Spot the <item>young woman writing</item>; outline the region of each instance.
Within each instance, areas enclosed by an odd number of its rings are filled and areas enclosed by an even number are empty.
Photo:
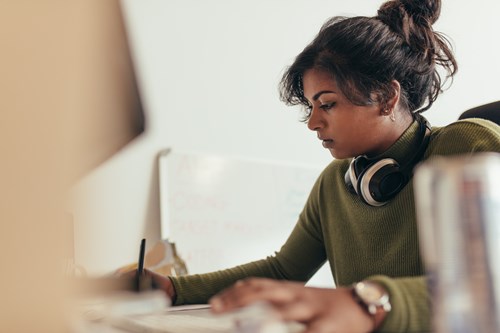
[[[422,332],[431,330],[430,299],[426,285],[425,270],[420,256],[413,190],[411,179],[413,167],[419,162],[443,155],[453,155],[484,151],[500,152],[500,131],[498,126],[486,120],[462,120],[443,127],[431,127],[420,114],[432,106],[442,89],[442,72],[452,77],[458,68],[447,39],[433,30],[432,25],[440,15],[441,0],[396,0],[383,3],[375,17],[332,18],[322,28],[314,40],[299,54],[283,76],[280,87],[282,100],[291,105],[303,105],[307,111],[305,120],[309,129],[316,132],[320,142],[335,158],[317,180],[290,236],[279,252],[265,259],[217,272],[181,277],[165,277],[154,274],[155,282],[178,304],[210,302],[214,311],[223,312],[261,300],[272,303],[285,319],[297,320],[306,324],[308,332]],[[307,288],[302,285],[328,260],[337,287],[333,289]]]

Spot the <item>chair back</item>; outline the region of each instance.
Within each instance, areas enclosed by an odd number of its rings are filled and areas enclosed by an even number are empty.
[[[464,112],[460,115],[459,119],[476,118],[480,118],[489,120],[494,122],[500,126],[500,101],[494,102],[479,106],[468,110]]]

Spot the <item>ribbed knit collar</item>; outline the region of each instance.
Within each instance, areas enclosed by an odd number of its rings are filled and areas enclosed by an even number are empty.
[[[414,120],[412,124],[405,130],[398,140],[385,151],[374,159],[390,158],[394,159],[400,163],[406,160],[410,157],[414,155],[418,149],[421,143],[419,140],[419,128],[420,126],[418,121]]]

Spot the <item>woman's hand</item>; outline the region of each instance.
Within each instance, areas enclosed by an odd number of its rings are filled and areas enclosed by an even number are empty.
[[[144,270],[144,274],[152,279],[154,288],[159,289],[165,292],[172,302],[173,303],[175,302],[176,294],[174,287],[171,281],[167,276],[161,275],[152,271],[145,269]]]
[[[175,302],[176,294],[174,287],[170,279],[166,276],[161,275],[147,269],[144,269],[143,273],[146,277],[151,279],[152,285],[154,289],[159,289],[165,292],[165,293],[173,303]],[[135,278],[137,274],[137,269],[134,270],[128,271],[124,273],[118,272],[117,271],[117,275],[121,276],[125,276],[131,278]]]
[[[373,318],[354,300],[351,288],[343,288],[329,289],[305,287],[300,283],[258,278],[252,278],[239,281],[233,286],[223,291],[211,299],[210,303],[214,312],[221,313],[245,306],[257,301],[266,301],[274,307],[283,320],[290,321],[297,321],[305,324],[307,328],[305,332],[310,333],[322,332],[363,333],[371,332],[375,329]]]

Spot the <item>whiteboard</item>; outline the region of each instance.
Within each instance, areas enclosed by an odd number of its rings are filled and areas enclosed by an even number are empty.
[[[171,151],[167,149],[159,154],[161,227],[162,239],[168,239],[176,244],[178,253],[185,260],[190,274],[203,273],[231,267],[267,257],[280,249],[294,226],[315,181],[322,169],[318,167],[294,165],[242,158]]]

